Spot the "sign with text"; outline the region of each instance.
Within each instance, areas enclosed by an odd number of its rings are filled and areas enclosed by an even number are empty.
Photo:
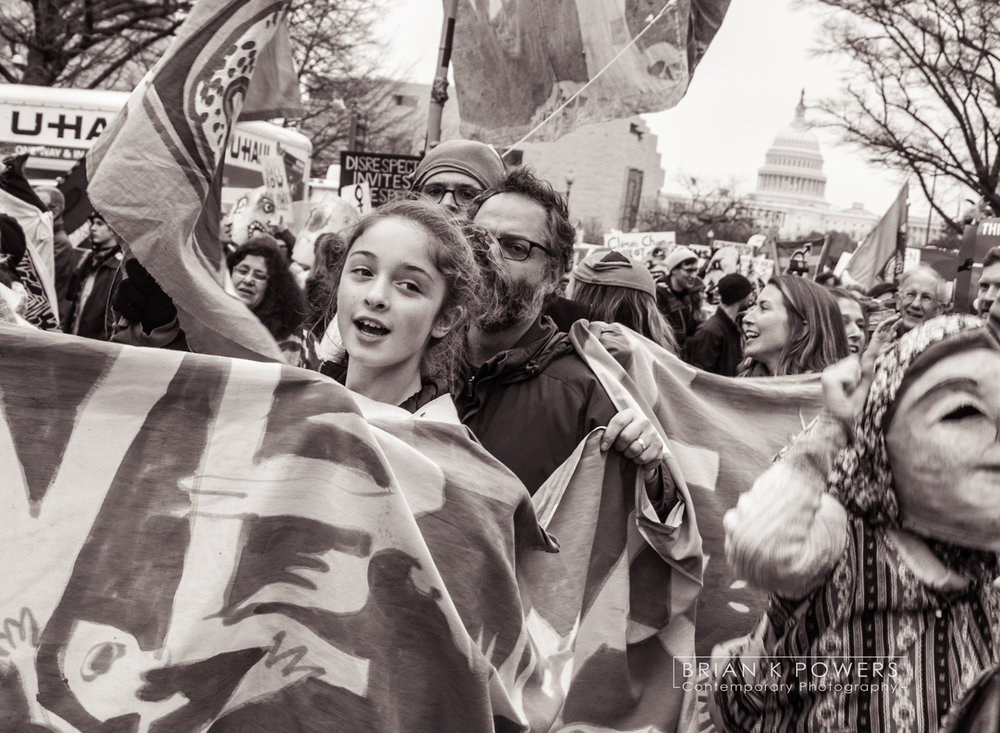
[[[621,251],[628,256],[641,262],[649,258],[653,250],[658,247],[667,252],[675,246],[676,242],[675,232],[621,232],[613,230],[604,235],[604,246],[609,249]]]
[[[403,192],[408,190],[410,177],[420,160],[419,156],[343,151],[341,155],[340,178],[340,185],[342,189],[362,183],[367,183],[370,189],[371,205],[376,207],[399,196]]]
[[[266,190],[271,197],[277,210],[287,218],[291,218],[291,196],[284,161],[279,155],[268,155],[263,160],[263,175]]]

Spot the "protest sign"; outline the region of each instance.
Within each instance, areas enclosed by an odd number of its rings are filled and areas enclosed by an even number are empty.
[[[396,197],[402,192],[408,190],[410,178],[420,160],[419,156],[375,153],[351,151],[343,151],[341,155],[340,178],[341,189],[366,182],[370,188],[371,206],[376,207]]]
[[[625,233],[613,230],[604,235],[604,246],[609,249],[620,251],[635,260],[642,262],[649,258],[653,250],[658,247],[667,252],[675,246],[676,242],[675,232],[631,232]]]

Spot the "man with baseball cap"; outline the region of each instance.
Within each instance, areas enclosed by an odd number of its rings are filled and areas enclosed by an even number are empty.
[[[486,189],[494,185],[505,171],[505,165],[500,155],[493,146],[478,141],[464,140],[450,140],[441,143],[425,155],[413,173],[411,188],[425,195],[457,214],[466,215],[473,200]]]
[[[720,279],[717,286],[721,304],[714,315],[701,324],[688,342],[688,360],[692,365],[709,372],[731,377],[735,377],[743,355],[742,336],[737,321],[740,312],[746,309],[754,300],[753,286],[747,278],[737,273],[730,273]]]
[[[703,319],[701,311],[699,294],[703,285],[697,276],[698,264],[698,257],[695,252],[685,246],[675,246],[667,255],[658,270],[664,273],[664,281],[657,285],[657,306],[673,327],[680,354],[686,357],[688,337],[692,336]]]

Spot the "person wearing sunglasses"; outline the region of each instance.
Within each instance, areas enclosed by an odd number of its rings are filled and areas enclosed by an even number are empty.
[[[481,142],[468,140],[450,140],[441,143],[428,153],[419,164],[413,174],[412,189],[446,208],[453,213],[465,216],[474,199],[498,180],[505,170],[504,162],[494,147]]]

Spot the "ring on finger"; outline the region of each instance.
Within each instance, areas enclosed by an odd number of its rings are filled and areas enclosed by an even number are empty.
[[[637,437],[633,442],[638,443],[640,447],[640,453],[644,452],[645,451],[647,446],[646,445],[644,441],[641,437]]]

